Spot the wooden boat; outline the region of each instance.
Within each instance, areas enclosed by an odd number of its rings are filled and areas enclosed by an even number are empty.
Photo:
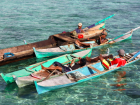
[[[52,72],[45,70],[42,68],[43,69],[37,72],[35,72],[28,76],[19,77],[13,76],[14,79],[18,87],[20,88],[34,83],[34,81],[40,82],[49,78],[57,77],[58,76],[63,75],[63,73],[56,70],[55,70]],[[67,65],[68,66],[65,62],[65,67]],[[106,56],[106,54],[102,55],[105,56]],[[76,60],[78,61],[77,58]]]
[[[123,67],[117,67],[107,70],[106,71],[99,60],[98,62],[90,64],[87,65],[83,67],[73,71],[68,72],[63,75],[56,77],[45,80],[41,82],[39,82],[37,83],[36,81],[34,82],[36,87],[36,89],[38,93],[39,94],[43,93],[56,89],[69,86],[77,84],[82,82],[87,81],[91,79],[99,77],[106,74],[114,71]],[[131,54],[125,55],[125,58],[127,62],[125,66],[126,66],[135,62],[139,60],[140,58],[140,51],[132,53]]]
[[[65,33],[61,33],[53,35],[52,35],[46,40],[41,41],[39,42],[31,43],[23,45],[12,47],[4,49],[0,49],[0,65],[9,64],[7,63],[15,62],[20,60],[27,59],[33,57],[34,57],[34,53],[32,48],[34,47],[37,48],[49,48],[58,46],[63,45],[74,42],[75,40],[75,39],[71,37],[72,32],[71,34],[71,32],[67,32]],[[112,14],[114,15],[109,16],[106,18],[88,27],[89,28],[96,27],[92,29],[95,29],[99,28],[98,25],[101,26],[99,25],[108,19],[114,16],[116,14]],[[8,52],[13,54],[15,56],[11,56],[6,58],[3,57],[5,53],[9,53]]]
[[[78,57],[84,58],[86,57],[90,57],[92,53],[92,49],[88,49],[90,50],[86,50],[76,53],[72,54],[68,54],[58,57],[54,58],[50,60],[48,60],[38,63],[34,64],[29,66],[24,69],[10,73],[4,75],[2,72],[1,75],[4,80],[7,84],[10,83],[15,82],[13,76],[18,77],[20,77],[29,76],[29,75],[42,69],[41,66],[42,65],[46,67],[49,67],[53,62],[58,61],[61,63],[66,64],[72,61],[73,57],[76,61],[78,61]]]
[[[66,45],[53,48],[43,49],[37,49],[33,48],[34,50],[34,52],[37,58],[47,57],[56,56],[61,54],[65,54],[74,53],[88,49],[90,48],[88,47],[86,48],[80,47],[75,44],[70,44]],[[87,41],[84,43],[89,43],[93,44],[93,49],[98,48],[100,48],[106,45],[115,43],[130,39],[132,38],[132,35],[133,31],[134,31],[140,28],[140,27],[136,27],[138,28],[133,29],[130,31],[129,31],[126,33],[116,37],[117,38],[109,39],[106,43],[98,45],[93,41]]]
[[[75,44],[70,44],[66,45],[53,48],[43,49],[37,49],[33,48],[35,54],[37,58],[48,57],[50,57],[64,54],[77,53],[75,52],[83,51],[89,49],[90,49],[90,47],[86,48],[79,49]],[[95,42],[93,41],[89,41],[86,43],[91,43],[91,44]]]
[[[84,40],[88,38],[90,38],[97,37],[99,34],[100,36],[103,31],[105,27],[105,23],[103,23],[101,24],[91,28],[89,27],[88,29],[88,27],[82,30],[84,30],[84,33],[78,33],[77,35],[76,31],[73,31],[73,34],[71,36],[74,38],[78,39],[79,37],[80,40]],[[104,33],[107,34],[106,30]]]

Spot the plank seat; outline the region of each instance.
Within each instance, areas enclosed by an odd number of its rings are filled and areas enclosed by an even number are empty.
[[[101,71],[90,65],[87,66],[92,69],[98,73],[99,74],[103,72],[104,71]]]

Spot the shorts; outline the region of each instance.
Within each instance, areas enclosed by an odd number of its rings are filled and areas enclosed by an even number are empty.
[[[58,66],[62,68],[62,72],[64,73],[70,71],[71,71],[70,68],[65,66],[58,62],[54,62],[53,64],[54,66]]]
[[[109,70],[110,64],[104,59],[103,58],[102,65],[103,65],[105,69]]]

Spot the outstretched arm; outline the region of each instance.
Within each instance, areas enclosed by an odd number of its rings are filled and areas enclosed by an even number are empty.
[[[91,62],[97,62],[98,60],[103,61],[103,59],[109,59],[107,58],[112,59],[113,57],[113,55],[106,56],[102,56],[100,53],[100,56],[93,58],[86,57],[86,61]]]
[[[75,59],[74,58],[70,64],[70,68],[75,62]],[[78,57],[79,61],[81,60],[81,57]]]
[[[76,59],[73,59],[70,64],[70,67],[74,64],[75,60]]]
[[[87,40],[92,41],[96,41],[96,39],[91,39],[87,38]]]

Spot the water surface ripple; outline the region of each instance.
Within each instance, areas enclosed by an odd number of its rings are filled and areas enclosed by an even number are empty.
[[[102,19],[115,13],[116,15],[112,18],[106,21],[106,28],[111,31],[107,34],[109,38],[113,38],[139,26],[140,26],[140,11],[139,13],[140,4],[139,0],[116,0],[114,1],[108,0],[50,0],[52,1],[45,0],[0,0],[0,37],[0,49],[11,47],[24,44],[23,40],[27,40],[27,43],[31,43],[47,39],[51,35],[63,32],[64,31],[70,31],[76,28],[78,23],[82,22],[84,27],[88,26]],[[0,105],[21,105],[60,105],[139,105],[140,101],[140,64],[139,66],[140,60],[138,62],[118,70],[118,71],[122,72],[122,71],[126,72],[126,75],[120,83],[125,85],[121,87],[112,86],[112,84],[117,84],[117,72],[113,72],[95,79],[90,80],[88,81],[74,86],[63,88],[46,93],[39,95],[37,93],[34,85],[28,86],[24,88],[19,89],[15,83],[7,85],[0,77]],[[123,48],[127,52],[131,52],[136,51],[140,49],[140,34],[140,30],[136,30],[133,34],[132,40],[130,40],[110,46],[110,51],[113,55],[117,54],[116,50]],[[10,64],[0,67],[0,72],[7,73],[22,69],[27,66],[47,59],[47,58],[40,59],[32,58],[30,59]],[[100,53],[105,54],[107,47],[101,49],[93,50],[92,56],[96,56]],[[113,91],[115,90],[124,90],[122,91]]]

